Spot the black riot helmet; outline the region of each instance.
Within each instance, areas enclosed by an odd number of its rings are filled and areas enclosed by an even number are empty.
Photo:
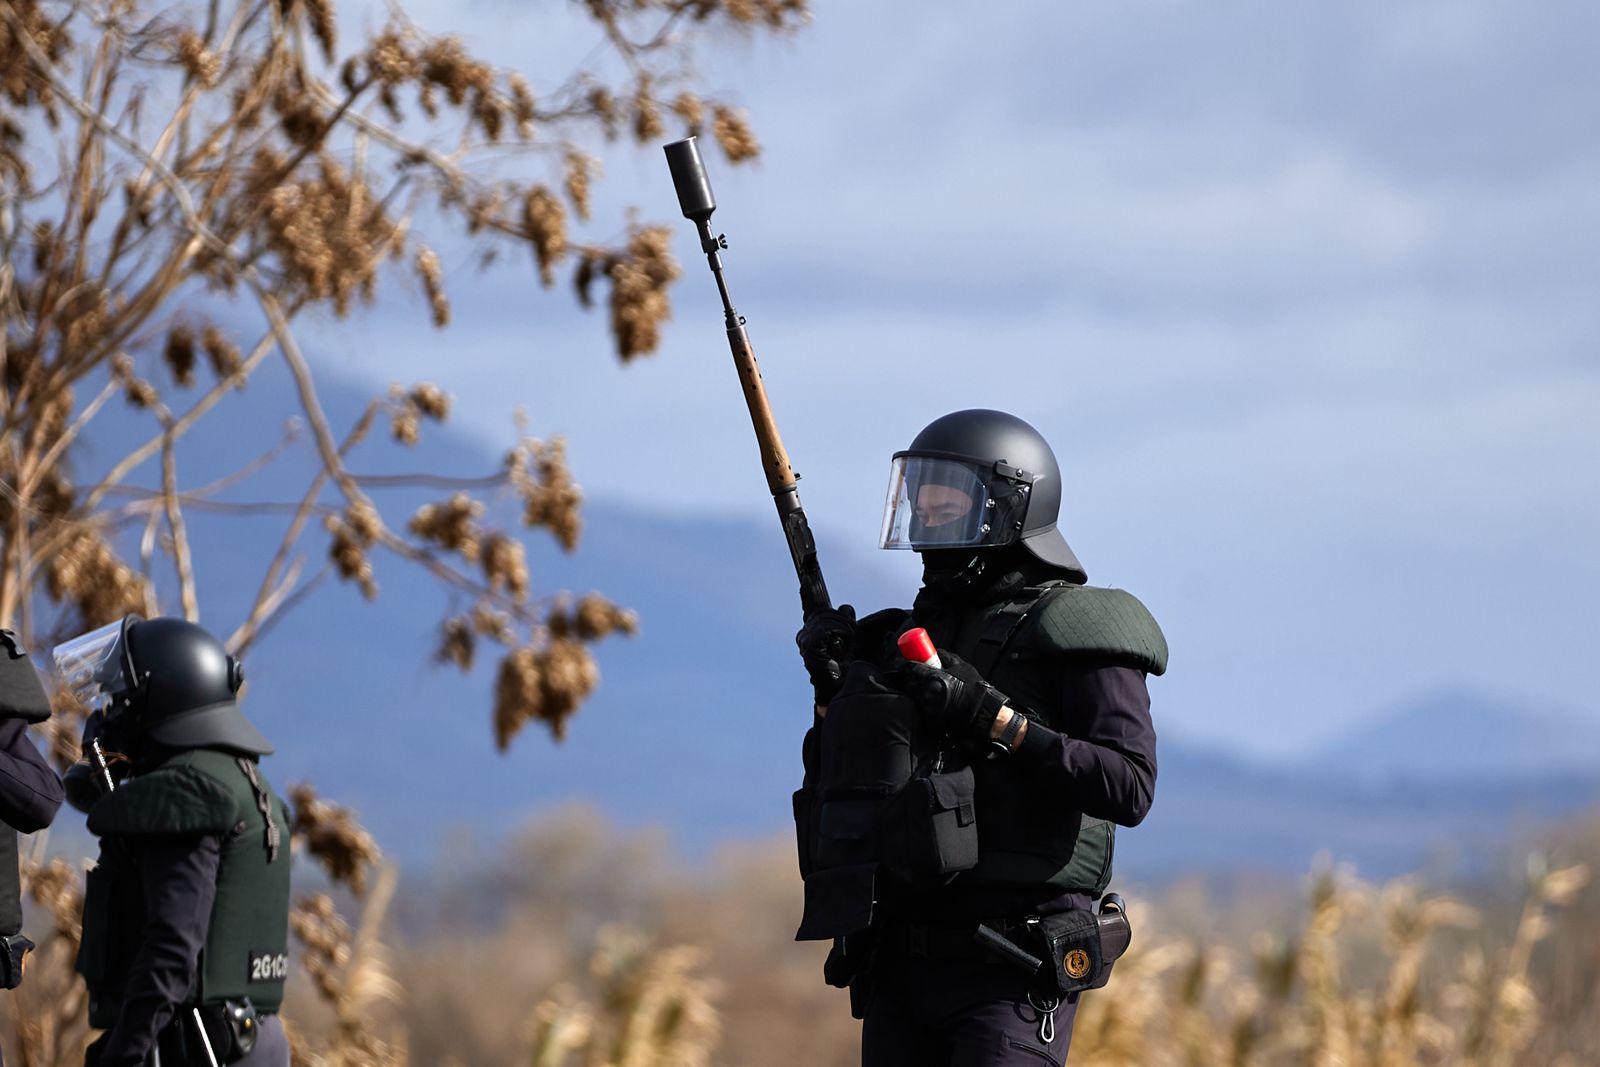
[[[968,409],[941,416],[922,430],[906,450],[895,452],[880,547],[928,550],[999,548],[1020,542],[1034,557],[1065,572],[1071,581],[1087,582],[1086,572],[1056,526],[1062,493],[1059,467],[1050,446],[1030,424],[1008,413],[985,409]]]
[[[105,729],[130,738],[144,738],[174,749],[217,748],[248,755],[269,755],[274,749],[238,708],[236,696],[244,678],[241,666],[216,638],[200,626],[180,619],[129,617],[56,646],[52,653],[64,680],[88,708],[101,710]]]

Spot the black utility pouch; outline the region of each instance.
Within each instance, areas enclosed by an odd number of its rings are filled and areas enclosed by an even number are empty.
[[[1095,913],[1087,910],[1074,910],[1044,917],[1036,922],[1045,953],[1045,974],[1053,985],[1048,991],[1064,996],[1104,984],[1102,971],[1107,970],[1101,949],[1099,925]]]
[[[22,982],[26,956],[36,945],[27,938],[19,934],[0,938],[0,989],[9,990],[17,988]]]
[[[978,833],[974,802],[975,778],[970,766],[948,772],[934,773],[912,779],[887,803],[879,830],[884,866],[915,886],[939,885],[976,866],[978,859]]]
[[[813,868],[815,841],[814,804],[814,789],[803,787],[792,794],[793,813],[796,831],[796,839],[799,871],[802,879],[809,877]]]
[[[114,933],[110,911],[109,880],[107,873],[102,866],[97,865],[86,871],[83,909],[82,932],[75,970],[84,978],[91,989],[103,984],[109,977],[110,940]],[[91,1019],[91,1026],[100,1029],[108,1029],[116,1022],[114,1015],[108,1021]],[[91,1015],[95,1014],[91,998]]]
[[[1043,974],[1053,986],[1049,991],[1065,995],[1103,987],[1109,980],[1113,964],[1128,949],[1132,934],[1121,898],[1115,894],[1107,894],[1098,913],[1088,910],[1073,910],[1029,921],[1036,928],[1046,954]]]

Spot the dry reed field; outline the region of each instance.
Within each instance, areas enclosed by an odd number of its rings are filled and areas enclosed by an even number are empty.
[[[857,1032],[842,994],[821,984],[819,947],[789,941],[799,893],[786,841],[731,849],[703,869],[676,869],[648,836],[619,834],[593,814],[570,810],[540,821],[462,873],[421,875],[409,894],[391,866],[378,866],[360,894],[335,885],[350,907],[336,908],[328,892],[305,893],[294,916],[298,964],[285,1014],[294,1032],[296,1064],[582,1067],[694,1067],[770,1063],[774,1047],[787,1050],[783,1062],[844,1065],[854,1062]],[[1408,878],[1377,886],[1335,869],[1310,877],[1295,923],[1230,941],[1172,933],[1167,896],[1147,893],[1133,904],[1137,940],[1107,988],[1084,998],[1069,1061],[1075,1065],[1397,1067],[1578,1067],[1599,1061],[1600,898],[1588,877],[1600,831],[1600,817],[1566,830],[1547,851],[1563,862],[1530,861],[1515,899],[1507,886],[1435,892]],[[87,1041],[82,985],[69,973],[81,901],[72,864],[56,859],[29,869],[33,929],[44,943],[24,990],[3,1005],[7,1057],[27,1067],[75,1066]],[[1226,900],[1215,900],[1219,929],[1239,922]]]

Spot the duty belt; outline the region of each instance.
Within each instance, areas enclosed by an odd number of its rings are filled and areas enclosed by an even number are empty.
[[[889,922],[874,930],[876,948],[881,952],[915,960],[965,962],[1001,962],[1031,966],[1042,962],[1037,958],[1040,916],[1032,916],[1021,920],[1003,919],[975,922],[947,923]],[[1132,934],[1125,917],[1125,906],[1119,894],[1112,893],[1103,898],[1095,912],[1102,959],[1108,963],[1116,960],[1126,951]]]
[[[1021,944],[1028,932],[1026,924],[1020,921],[987,921],[958,923],[931,923],[897,922],[886,924],[876,932],[875,945],[879,951],[915,960],[949,962],[978,962],[997,961],[995,955],[978,940],[976,935],[980,926],[986,927],[1009,941]]]

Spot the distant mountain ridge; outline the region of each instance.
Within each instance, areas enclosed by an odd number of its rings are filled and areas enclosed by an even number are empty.
[[[1600,727],[1555,709],[1528,706],[1511,696],[1447,687],[1419,697],[1353,729],[1306,757],[1306,767],[1370,782],[1388,780],[1435,781],[1478,776],[1501,778],[1539,774],[1592,772],[1600,768]]]
[[[368,605],[351,586],[330,582],[252,650],[247,710],[279,748],[266,767],[277,785],[311,779],[326,796],[352,805],[391,855],[423,864],[456,832],[489,839],[562,802],[590,801],[625,826],[665,825],[679,846],[699,855],[724,839],[785,833],[811,699],[792,639],[799,618],[796,587],[777,522],[648,511],[609,500],[586,503],[583,544],[568,557],[539,532],[530,537],[530,568],[536,593],[598,590],[641,613],[638,637],[610,639],[596,650],[604,680],[558,746],[535,723],[504,756],[494,751],[490,726],[494,664],[489,656],[467,675],[433,665],[436,620],[449,598],[435,583],[393,559],[376,558],[379,601]],[[1162,879],[1188,872],[1262,868],[1298,874],[1324,849],[1374,875],[1409,871],[1448,841],[1503,842],[1526,826],[1600,802],[1600,772],[1548,775],[1540,760],[1571,767],[1571,732],[1530,729],[1519,748],[1506,742],[1521,713],[1503,701],[1442,696],[1358,729],[1293,767],[1262,767],[1182,742],[1162,740],[1156,803],[1147,823],[1120,836],[1119,871],[1135,879]],[[194,511],[189,520],[207,623],[232,626],[253,596],[280,527]],[[278,434],[258,403],[291,387],[267,374],[226,417],[202,423],[183,478],[190,484],[235,470]],[[372,445],[353,460],[363,474],[425,469],[481,473],[497,462],[444,429],[429,426],[415,452]],[[910,601],[878,560],[823,539],[822,552],[833,592],[866,608]],[[240,487],[237,498],[295,499],[312,464],[308,445]],[[332,383],[323,396],[335,424],[352,416],[364,399]],[[439,493],[385,491],[400,516]],[[1446,703],[1477,715],[1471,728],[1440,729]],[[1426,776],[1421,785],[1396,784],[1389,770]],[[1486,776],[1486,760],[1508,773]]]

